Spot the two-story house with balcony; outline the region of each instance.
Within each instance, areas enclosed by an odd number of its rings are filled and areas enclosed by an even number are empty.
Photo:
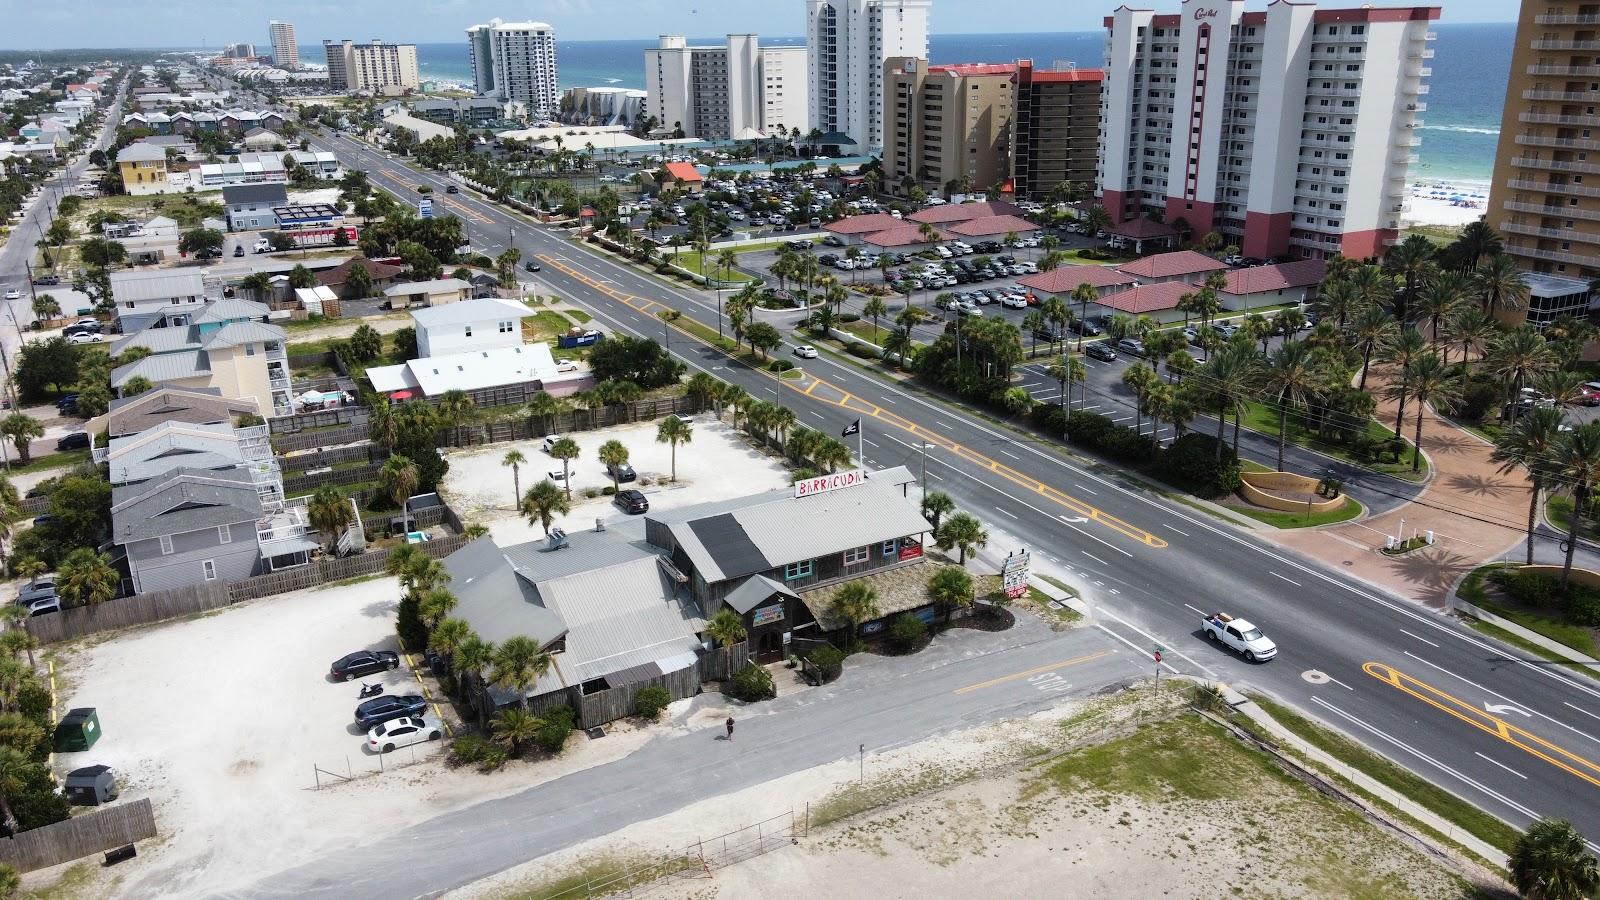
[[[220,297],[220,288],[207,284],[205,270],[189,269],[183,270],[157,269],[141,271],[120,271],[111,273],[110,280],[118,327],[123,334],[135,333],[162,316],[172,307],[198,308],[210,299]]]
[[[116,164],[126,192],[134,196],[165,193],[175,190],[170,182],[165,150],[161,148],[142,143],[132,143],[117,152]]]
[[[265,512],[250,474],[240,469],[220,471],[178,469],[161,479],[112,488],[112,532],[119,562],[124,560],[136,594],[171,589],[218,580],[239,581],[257,573],[261,558],[257,527]]]

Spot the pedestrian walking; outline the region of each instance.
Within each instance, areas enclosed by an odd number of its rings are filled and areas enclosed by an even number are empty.
[[[731,742],[733,740],[734,724],[734,719],[730,716],[726,721],[727,740]]]

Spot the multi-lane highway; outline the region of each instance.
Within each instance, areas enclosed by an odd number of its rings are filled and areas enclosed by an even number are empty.
[[[857,418],[863,420],[867,466],[926,465],[927,481],[985,520],[998,540],[1033,548],[1041,564],[1081,585],[1094,605],[1100,644],[1137,656],[1165,646],[1164,669],[1269,692],[1519,827],[1543,814],[1570,818],[1592,838],[1600,836],[1600,685],[1501,646],[1448,619],[1283,550],[1146,489],[1130,478],[993,425],[919,391],[826,357],[805,362],[806,379],[784,382],[744,366],[676,331],[669,346],[690,365],[790,406],[803,424],[835,433]],[[513,240],[525,258],[541,260],[548,288],[588,308],[602,327],[637,334],[662,336],[660,312],[671,309],[715,326],[716,299],[676,287],[581,248],[560,231],[538,227],[471,194],[434,192],[444,211],[462,217],[474,246],[493,256]],[[1282,649],[1278,658],[1264,665],[1249,665],[1205,642],[1197,626],[1200,614],[1217,609],[1245,616],[1265,628]],[[341,136],[330,140],[346,166],[366,171],[375,184],[411,199],[418,184],[447,185],[436,173],[419,171]],[[983,669],[994,677],[1028,668],[1001,652],[986,658]],[[945,727],[960,727],[972,721],[953,709]],[[330,859],[316,877],[338,871],[342,863]],[[383,842],[416,840],[406,833]]]

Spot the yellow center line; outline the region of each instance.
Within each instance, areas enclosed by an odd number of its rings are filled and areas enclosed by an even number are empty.
[[[1042,666],[956,689],[953,693],[964,694],[1058,669],[1075,665],[1112,655],[1116,651],[1108,649],[1091,654]]]
[[[809,376],[812,380],[803,386],[763,369],[751,369],[754,373],[773,380],[788,389],[848,411],[862,413],[979,465],[1020,487],[1071,511],[1074,515],[1085,518],[1135,541],[1155,549],[1168,548],[1167,541],[1040,481],[894,413],[863,400],[819,377]],[[541,261],[589,285],[603,294],[638,309],[633,300],[643,300],[598,283],[547,255],[539,255]],[[698,336],[674,324],[674,329],[696,340],[701,340]],[[840,398],[815,394],[818,388],[825,388]],[[666,306],[655,301],[644,301],[652,304]]]
[[[1600,788],[1600,764],[1590,761],[1460,699],[1385,664],[1367,661],[1362,668],[1369,675],[1504,742]]]

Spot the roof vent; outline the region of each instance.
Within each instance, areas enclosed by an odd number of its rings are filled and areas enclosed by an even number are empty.
[[[546,550],[551,551],[569,547],[569,543],[566,532],[562,529],[558,527],[553,527],[550,532],[546,540]]]

